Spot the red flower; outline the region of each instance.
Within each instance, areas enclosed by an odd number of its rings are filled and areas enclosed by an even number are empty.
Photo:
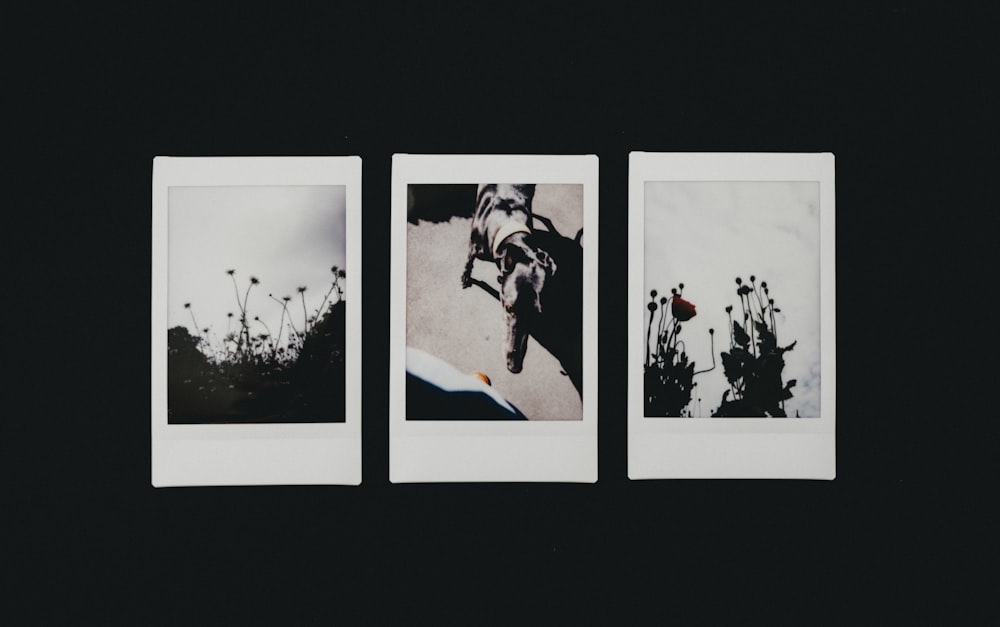
[[[674,295],[672,303],[672,313],[675,318],[681,322],[688,321],[696,315],[696,309],[694,304]]]

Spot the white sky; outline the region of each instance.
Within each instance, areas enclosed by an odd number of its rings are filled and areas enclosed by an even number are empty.
[[[344,267],[350,280],[350,269],[345,268],[346,188],[342,186],[220,186],[216,187],[170,187],[168,209],[168,329],[181,324],[196,334],[190,313],[182,306],[189,301],[200,328],[209,327],[212,344],[217,345],[226,334],[228,311],[234,314],[231,330],[239,330],[239,309],[232,280],[225,272],[233,268],[242,301],[252,275],[261,281],[250,292],[247,309],[253,336],[266,331],[252,320],[257,315],[276,336],[281,318],[281,307],[267,296],[293,296],[289,306],[296,328],[302,331],[303,311],[297,287],[306,286],[306,305],[311,315],[319,307],[334,278],[331,266]],[[288,334],[287,323],[282,338]]]
[[[695,371],[712,367],[708,328],[715,328],[715,370],[695,376],[696,386],[689,409],[697,416],[708,417],[719,405],[724,390],[728,388],[719,353],[729,349],[727,305],[733,305],[734,320],[743,322],[735,278],[739,276],[747,285],[751,274],[756,276],[757,285],[766,280],[776,307],[783,310],[776,315],[778,342],[783,347],[797,339],[796,347],[785,355],[784,381],[796,379],[792,398],[784,404],[788,416],[817,417],[820,410],[820,277],[819,182],[647,182],[645,186],[645,297],[653,288],[658,291],[657,301],[680,283],[684,283],[683,297],[697,307],[697,315],[682,325],[680,339],[684,341],[689,359],[696,361]],[[701,398],[700,414],[697,399]]]

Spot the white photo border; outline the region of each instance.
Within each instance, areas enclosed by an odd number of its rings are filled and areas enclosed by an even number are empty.
[[[629,159],[629,190],[628,355],[628,477],[632,479],[711,478],[769,478],[834,479],[836,471],[835,440],[835,181],[834,154],[828,153],[660,153],[632,152]],[[646,182],[666,182],[808,181],[820,184],[820,361],[821,365],[820,414],[819,418],[789,419],[720,418],[706,419],[648,419],[644,417],[642,363],[644,351],[644,227]]]
[[[391,300],[396,303],[406,303],[407,191],[408,184],[457,184],[490,181],[567,184],[583,184],[584,203],[583,392],[583,418],[578,421],[406,421],[405,384],[406,308],[395,308],[390,330],[389,390],[390,448],[390,481],[394,483],[425,482],[562,482],[592,483],[597,481],[597,332],[598,158],[594,155],[426,155],[394,154],[392,164],[391,205]]]
[[[153,487],[229,485],[291,485],[324,484],[357,485],[361,484],[361,297],[362,275],[361,252],[361,187],[362,165],[360,157],[157,157],[153,161],[152,223],[152,389],[151,428],[152,450],[151,470]],[[346,186],[346,199],[346,340],[345,423],[247,424],[167,424],[167,364],[168,192],[174,186],[325,186]]]

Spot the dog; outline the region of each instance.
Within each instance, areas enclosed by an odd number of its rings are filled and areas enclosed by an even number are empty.
[[[532,233],[533,216],[531,208],[535,185],[491,184],[480,184],[477,191],[476,209],[473,216],[468,257],[461,280],[463,288],[468,288],[472,283],[471,273],[475,259],[496,263],[499,273],[496,280],[500,283],[499,298],[503,306],[506,328],[505,354],[508,371],[519,374],[522,368],[532,321],[542,313],[542,296],[546,282],[557,270],[556,263],[545,250],[540,249]]]

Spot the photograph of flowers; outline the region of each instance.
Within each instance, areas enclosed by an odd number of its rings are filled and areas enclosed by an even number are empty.
[[[646,340],[643,368],[644,414],[647,418],[735,418],[739,417],[810,418],[820,417],[820,215],[818,182],[716,181],[681,182],[651,181],[645,182],[644,263],[645,313],[643,332]]]
[[[215,186],[169,187],[168,206],[168,347],[167,364],[168,424],[345,422],[345,287],[347,279],[345,240],[346,195],[344,186],[308,186]]]

